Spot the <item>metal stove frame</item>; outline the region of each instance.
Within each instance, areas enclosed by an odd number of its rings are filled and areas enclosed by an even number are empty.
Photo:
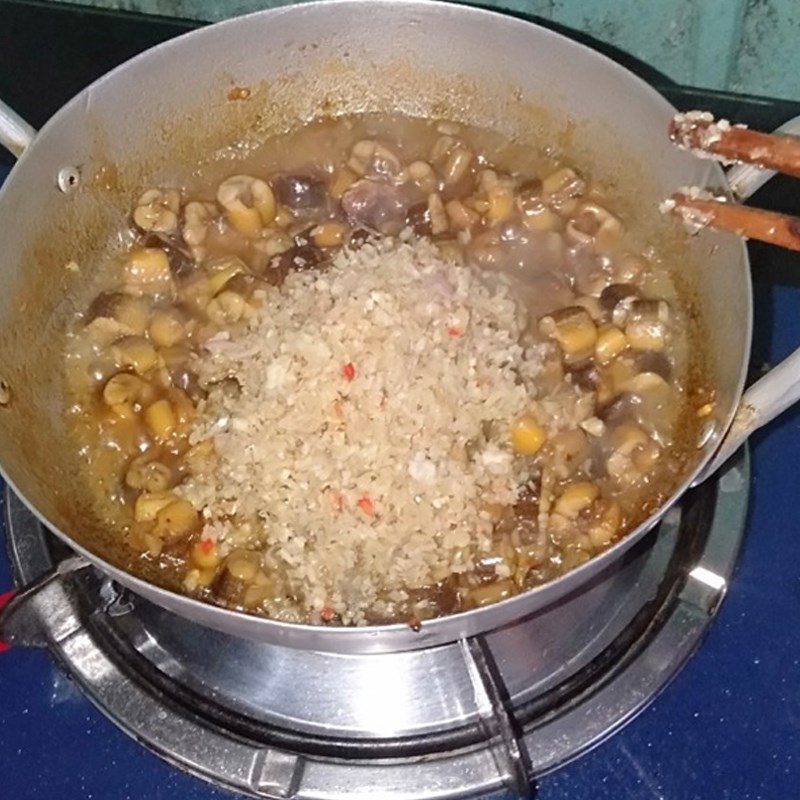
[[[588,751],[633,718],[663,689],[698,646],[724,596],[744,531],[749,485],[749,457],[743,449],[713,481],[694,491],[613,571],[566,601],[505,629],[428,650],[348,657],[298,651],[234,639],[189,623],[121,590],[80,561],[43,528],[11,491],[5,496],[9,552],[19,585],[40,584],[4,618],[4,636],[18,644],[46,646],[90,700],[118,726],[164,760],[220,787],[261,798],[402,798],[531,797],[533,780]],[[374,708],[364,718],[363,695],[366,691]],[[553,638],[551,633],[567,629],[574,635]],[[259,675],[252,687],[242,675]],[[582,617],[589,627],[573,626]]]

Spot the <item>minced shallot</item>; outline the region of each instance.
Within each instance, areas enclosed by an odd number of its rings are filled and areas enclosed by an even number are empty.
[[[509,445],[509,425],[532,406],[545,346],[528,337],[530,320],[506,276],[444,261],[431,242],[406,236],[339,252],[326,270],[291,272],[281,286],[264,289],[261,310],[242,333],[210,339],[195,365],[202,383],[209,389],[191,433],[191,443],[212,439],[218,460],[215,468],[190,477],[179,490],[204,512],[204,537],[215,540],[223,556],[248,536],[256,536],[268,574],[282,576],[285,597],[267,601],[271,617],[299,622],[335,612],[345,624],[365,624],[376,616],[390,618],[412,590],[473,568],[483,553],[490,551],[492,524],[485,504],[512,505],[531,477],[530,461],[515,457]]]

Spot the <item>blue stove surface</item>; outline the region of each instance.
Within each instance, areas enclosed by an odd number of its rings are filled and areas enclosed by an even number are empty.
[[[728,595],[703,646],[661,696],[623,730],[574,763],[540,781],[536,796],[541,800],[639,800],[780,799],[800,797],[800,527],[797,503],[800,477],[800,410],[792,410],[752,439],[753,484],[747,532],[738,568]],[[69,683],[46,652],[14,648],[0,655],[0,799],[29,800],[57,797],[67,800],[207,800],[232,796],[181,773],[149,753],[115,727]],[[751,244],[756,302],[755,369],[765,362],[776,363],[800,343],[800,256]],[[661,87],[682,108],[703,107],[767,129],[800,110],[791,104]],[[780,177],[760,192],[753,203],[800,214],[800,184]],[[12,585],[8,563],[0,551],[0,592]],[[0,183],[8,171],[0,162]],[[42,33],[38,21],[31,36]],[[36,110],[28,118],[39,124]],[[110,65],[97,65],[98,74]]]

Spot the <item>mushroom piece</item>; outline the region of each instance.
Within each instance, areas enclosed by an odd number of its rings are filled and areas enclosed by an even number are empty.
[[[450,200],[445,205],[445,209],[451,228],[458,231],[465,231],[470,229],[479,222],[480,216],[477,212],[471,209],[459,200]]]
[[[672,389],[664,378],[660,375],[653,372],[641,372],[626,381],[623,387],[624,391],[628,391],[638,395],[644,399],[650,397],[660,401],[669,399],[672,393]]]
[[[401,162],[397,155],[385,145],[373,139],[366,139],[356,142],[352,147],[348,165],[355,173],[363,177],[369,177],[383,179],[393,179],[401,173]]]
[[[624,283],[614,283],[604,288],[599,297],[600,304],[603,310],[609,313],[613,313],[619,304],[623,301],[631,302],[641,296],[636,286]]]
[[[365,179],[361,179],[346,191],[342,198],[342,206],[353,227],[363,227],[381,234],[395,235],[401,231],[405,223],[407,210],[404,195],[396,185]]]
[[[584,363],[568,370],[573,384],[587,391],[594,391],[600,383],[603,377],[601,370],[594,363]]]
[[[670,311],[669,306],[664,300],[637,300],[632,303],[626,319],[625,333],[630,345],[634,350],[651,351],[662,351],[666,344],[667,325],[670,319]]]
[[[588,438],[582,430],[574,428],[555,434],[545,446],[546,450],[546,455],[550,457],[553,473],[559,477],[566,478],[575,473],[584,463],[590,455],[590,448]]]
[[[149,298],[136,296],[120,292],[102,292],[92,301],[87,310],[85,317],[87,326],[97,319],[114,319],[127,334],[143,335],[147,329],[151,314],[151,302]]]
[[[509,248],[503,248],[498,229],[490,229],[473,236],[467,247],[467,253],[470,262],[481,268],[490,270],[501,269],[508,255]]]
[[[422,194],[427,195],[439,189],[438,180],[434,171],[430,164],[425,161],[418,160],[411,163],[402,171],[401,177],[404,181],[413,184]]]
[[[155,188],[145,191],[139,198],[133,213],[133,220],[137,227],[146,232],[158,232],[170,234],[176,232],[178,225],[178,214],[180,206],[180,192],[176,189],[159,189]]]
[[[615,392],[612,378],[608,370],[591,363],[582,362],[574,367],[567,366],[573,384],[586,391],[595,393],[598,406],[602,408],[614,398]]]
[[[520,213],[524,216],[534,216],[540,214],[545,206],[543,198],[543,188],[542,181],[536,177],[525,181],[518,186],[516,202]]]
[[[673,390],[662,376],[654,372],[640,372],[624,382],[618,395],[597,410],[597,416],[607,424],[612,427],[625,421],[635,420],[649,430],[659,441],[668,440],[673,429],[678,411],[678,405],[675,401]]]
[[[161,248],[166,255],[172,275],[177,276],[183,275],[193,270],[195,266],[195,258],[193,253],[182,245],[177,238],[163,233],[151,232],[142,238],[142,245],[146,248]]]
[[[325,183],[321,180],[309,175],[301,174],[278,175],[272,179],[272,185],[277,201],[293,212],[312,212],[323,208],[327,202],[327,195]]]
[[[373,238],[374,234],[370,231],[364,228],[357,228],[352,230],[348,236],[346,245],[349,250],[358,250]]]
[[[263,180],[248,175],[234,175],[222,182],[217,189],[217,202],[224,208],[226,218],[233,228],[248,237],[256,237],[263,228],[274,220],[277,209],[275,196],[269,185]]]
[[[457,145],[458,141],[455,137],[448,135],[441,135],[436,141],[432,147],[429,154],[429,161],[438,166],[442,164],[448,159],[451,152]]]
[[[519,501],[513,508],[513,513],[503,516],[495,526],[494,537],[500,539],[500,551],[504,558],[513,568],[513,579],[517,586],[522,587],[530,570],[543,564],[547,558],[550,543],[546,532],[538,525],[538,503],[530,501]]]
[[[244,605],[245,595],[249,586],[259,578],[262,573],[259,555],[255,552],[242,549],[236,549],[231,552],[225,560],[219,573],[211,586],[211,590],[214,596],[230,604],[239,606]]]
[[[601,420],[605,425],[613,427],[631,419],[637,419],[638,415],[638,407],[640,403],[640,399],[633,392],[620,392],[610,400],[598,406],[596,413],[597,418]]]
[[[445,185],[452,187],[461,182],[467,175],[474,156],[470,150],[460,146],[456,146],[451,151],[442,169],[442,173],[444,177]]]
[[[542,334],[557,341],[561,347],[566,363],[574,365],[590,358],[593,354],[597,336],[597,329],[587,310],[580,306],[569,306],[542,318],[539,324],[539,329]]]
[[[166,491],[175,483],[174,471],[165,464],[154,459],[150,453],[144,453],[133,458],[129,464],[125,476],[125,484],[129,487],[150,492]]]
[[[208,234],[209,227],[217,217],[216,207],[210,203],[193,201],[186,204],[184,208],[181,232],[184,241],[197,261],[201,261],[205,256],[205,250],[203,246]]]
[[[601,498],[595,502],[593,509],[593,521],[588,531],[590,541],[596,550],[600,550],[609,544],[617,534],[622,524],[622,510],[619,504],[615,500]]]
[[[578,200],[587,190],[587,182],[570,168],[565,167],[557,170],[545,177],[542,182],[543,193],[547,200],[549,206],[554,210],[563,214],[571,214],[578,206]]]
[[[583,246],[574,244],[565,249],[565,263],[575,291],[583,295],[598,298],[609,284],[610,278],[608,268],[607,259],[599,255],[591,249]]]
[[[671,380],[673,371],[671,362],[667,354],[662,351],[652,350],[641,350],[632,354],[632,359],[638,371],[642,373],[654,373],[658,375],[667,382]]]
[[[606,468],[609,475],[622,483],[635,483],[654,466],[661,453],[659,446],[647,433],[642,427],[633,423],[624,423],[613,430],[610,437],[611,445],[613,449],[606,462]]]
[[[513,580],[509,579],[505,579],[486,584],[470,589],[467,596],[467,605],[471,608],[477,608],[496,603],[508,598],[515,593],[516,588]]]
[[[294,236],[290,247],[272,258],[263,274],[264,278],[273,285],[280,285],[285,279],[289,272],[315,269],[325,262],[327,258],[324,251],[320,247],[313,245],[309,230],[298,234]]]
[[[123,277],[125,285],[124,292],[136,295],[153,295],[168,292],[172,286],[172,275],[168,255],[162,247],[137,247],[127,252],[123,265]]]
[[[587,481],[579,481],[567,485],[554,503],[553,512],[569,519],[574,520],[582,513],[588,510],[599,496],[599,487],[594,483]]]
[[[595,203],[585,203],[580,206],[576,215],[568,221],[565,232],[568,239],[578,245],[585,246],[593,244],[598,252],[610,252],[619,241],[622,231],[622,226],[618,218],[613,215],[605,208]]]
[[[439,235],[445,233],[449,227],[449,223],[443,201],[438,193],[430,193],[427,204],[431,227],[431,232],[435,235]]]
[[[417,236],[430,236],[432,232],[431,227],[431,217],[428,204],[427,202],[422,202],[411,206],[408,210],[406,218],[406,225],[412,229]]]

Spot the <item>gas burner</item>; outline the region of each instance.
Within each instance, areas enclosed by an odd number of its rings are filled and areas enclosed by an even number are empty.
[[[29,584],[59,566],[60,577],[45,584],[6,623],[16,642],[47,646],[86,695],[121,728],[165,760],[220,787],[262,798],[443,798],[531,796],[531,781],[575,758],[620,728],[652,700],[698,646],[726,591],[743,532],[749,484],[749,459],[743,450],[716,479],[691,492],[669,512],[661,526],[591,584],[553,606],[508,627],[450,645],[396,654],[344,655],[304,651],[243,640],[197,626],[120,589],[91,568],[75,570],[70,551],[43,528],[10,491],[6,503],[10,555],[20,584]]]

